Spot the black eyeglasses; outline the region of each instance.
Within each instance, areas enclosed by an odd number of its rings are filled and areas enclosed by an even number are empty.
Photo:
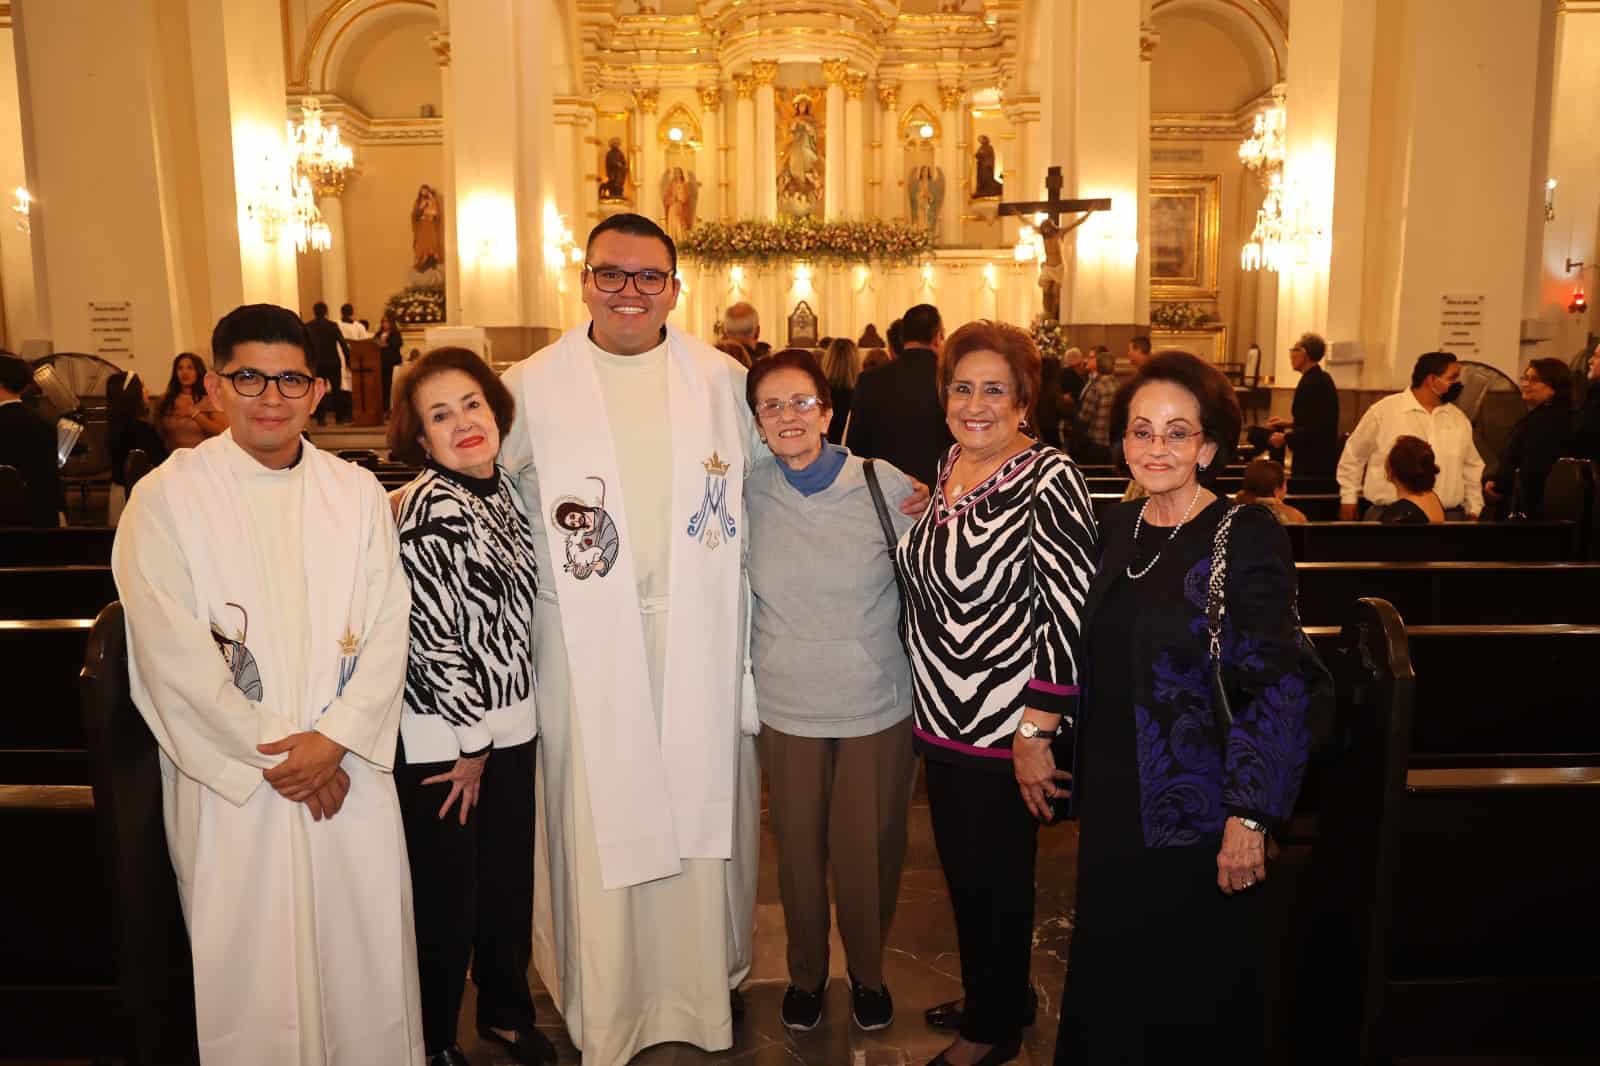
[[[599,292],[614,293],[622,291],[632,278],[636,292],[642,295],[658,295],[664,292],[672,278],[672,273],[654,269],[631,271],[608,267],[595,268],[586,264],[585,268]]]
[[[218,376],[228,381],[241,397],[253,398],[263,395],[269,383],[276,382],[279,393],[284,399],[296,399],[307,396],[315,379],[309,375],[293,371],[270,375],[251,369],[242,369],[231,373],[219,373]]]

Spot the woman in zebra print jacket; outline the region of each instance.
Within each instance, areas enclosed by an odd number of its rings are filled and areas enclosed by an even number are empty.
[[[1069,739],[1079,694],[1081,653],[1078,616],[1097,562],[1096,529],[1088,490],[1078,470],[1061,451],[1034,442],[1020,428],[1040,389],[1041,359],[1029,335],[1013,326],[979,320],[962,327],[947,340],[938,365],[948,424],[957,441],[942,464],[932,505],[900,543],[897,562],[904,580],[908,646],[913,668],[916,743],[925,759],[931,821],[956,920],[965,1000],[930,1009],[927,1020],[938,1027],[959,1028],[960,1036],[931,1066],[997,1066],[1016,1057],[1033,1008],[1029,974],[1033,927],[1034,865],[1038,824],[1053,819],[1053,802],[1065,796],[1069,776],[1051,750],[1057,733]]]
[[[531,628],[536,579],[531,533],[514,488],[496,463],[502,435],[513,425],[514,399],[492,370],[471,351],[444,347],[424,355],[402,382],[388,436],[394,457],[426,467],[398,496],[400,556],[412,589],[411,639],[395,774],[411,865],[424,1036],[429,1065],[466,1063],[455,1037],[469,956],[476,985],[478,1034],[506,1046],[519,1063],[555,1062],[555,1049],[534,1026],[534,1009],[526,978],[532,943],[535,715]]]

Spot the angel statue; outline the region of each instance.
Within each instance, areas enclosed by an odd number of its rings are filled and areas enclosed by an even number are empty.
[[[940,215],[945,193],[945,173],[938,165],[920,165],[913,167],[907,179],[909,217],[913,225],[927,229],[937,241],[940,237]]]
[[[823,191],[823,161],[817,124],[810,97],[801,95],[794,98],[794,111],[790,127],[791,139],[783,154],[777,179],[779,199],[791,214],[803,216],[816,213]]]
[[[696,213],[700,184],[693,170],[686,173],[682,167],[672,167],[664,174],[660,186],[663,215],[666,231],[675,243],[683,240],[695,223]]]

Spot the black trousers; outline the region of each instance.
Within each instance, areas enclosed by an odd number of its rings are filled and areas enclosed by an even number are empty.
[[[1034,878],[1038,824],[1027,809],[1007,763],[1007,773],[929,757],[924,761],[933,835],[954,911],[965,1000],[960,1035],[971,1042],[1001,1044],[1016,1037],[1024,1026],[1032,951],[1035,885]]]
[[[411,868],[425,1046],[430,1056],[454,1044],[469,958],[477,991],[476,1026],[509,1029],[533,1026],[536,1016],[526,976],[531,957],[534,866],[534,768],[536,741],[492,750],[481,780],[480,800],[462,827],[457,805],[441,820],[439,810],[449,793],[449,783],[421,784],[424,779],[449,771],[455,761],[419,764],[406,762],[403,741],[394,768]]]

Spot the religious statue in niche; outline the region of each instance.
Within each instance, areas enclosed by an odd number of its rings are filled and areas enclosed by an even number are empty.
[[[809,92],[799,91],[786,101],[784,95],[777,98],[780,128],[787,133],[787,144],[781,149],[777,180],[779,214],[789,217],[818,217],[822,214],[825,182],[821,122],[816,112],[817,102]]]
[[[439,284],[443,259],[442,222],[442,205],[436,192],[429,184],[422,184],[419,189],[411,213],[413,247],[412,284],[417,285],[434,285]]]
[[[988,135],[979,135],[979,147],[975,151],[975,180],[972,194],[974,198],[987,198],[1003,196],[1003,184],[996,176],[996,153]]]
[[[807,301],[800,300],[787,320],[788,332],[788,342],[791,347],[814,348],[818,343],[818,321],[815,313]]]
[[[1044,318],[1059,321],[1061,292],[1064,281],[1064,263],[1062,251],[1062,242],[1067,231],[1052,220],[1046,219],[1038,228],[1042,239],[1044,254],[1040,264],[1039,285],[1042,291]]]
[[[945,175],[942,169],[936,165],[922,164],[912,168],[906,181],[909,215],[913,225],[927,229],[937,241],[940,237],[940,216],[945,194]]]
[[[686,173],[683,167],[673,167],[663,176],[660,187],[663,215],[666,231],[675,243],[682,241],[695,223],[700,183],[692,170]]]
[[[604,158],[604,176],[599,183],[599,197],[604,202],[613,202],[624,201],[627,195],[628,161],[626,155],[621,146],[621,139],[614,137],[609,140],[609,146]]]

